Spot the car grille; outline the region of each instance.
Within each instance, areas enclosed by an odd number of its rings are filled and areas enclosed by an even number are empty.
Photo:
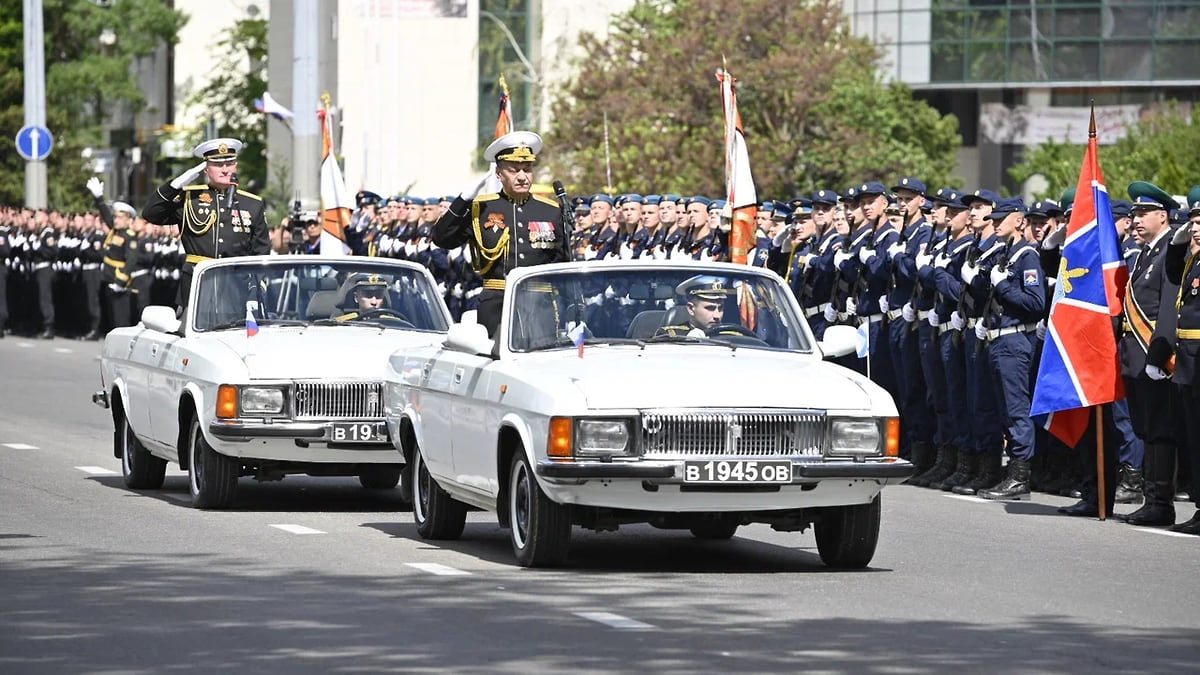
[[[383,416],[382,392],[382,383],[378,381],[336,381],[332,382],[295,382],[294,393],[295,418],[347,418],[351,419],[370,418],[379,418]]]
[[[669,411],[656,410],[643,412],[640,435],[642,453],[645,458],[667,458],[709,456],[750,456],[754,457],[821,456],[826,443],[827,428],[825,412],[805,410],[757,412],[733,410]]]

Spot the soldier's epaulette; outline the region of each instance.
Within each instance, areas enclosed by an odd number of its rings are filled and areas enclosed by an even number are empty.
[[[334,318],[335,321],[348,321],[357,318],[358,315],[355,311],[350,313],[344,314]]]
[[[254,199],[261,202],[262,198],[258,195],[245,191],[238,189],[236,194],[246,197]]]
[[[481,195],[477,196],[474,201],[489,201],[497,199],[500,197],[499,193],[488,193]]]
[[[550,198],[539,194],[533,193],[532,195],[533,199],[544,203],[557,208],[561,205],[555,200]]]
[[[192,190],[208,190],[212,188],[207,184],[194,184],[185,186],[181,189],[185,191]]]

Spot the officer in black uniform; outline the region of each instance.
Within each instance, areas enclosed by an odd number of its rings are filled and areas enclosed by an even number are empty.
[[[485,152],[485,161],[496,161],[496,172],[501,184],[501,192],[478,195],[489,176],[475,181],[458,196],[432,228],[433,243],[442,248],[453,249],[469,242],[473,268],[483,279],[483,289],[479,297],[477,321],[488,329],[489,335],[494,335],[499,324],[507,273],[514,268],[569,260],[560,206],[551,199],[531,193],[534,162],[543,145],[542,139],[535,132],[519,131],[506,134],[493,142]]]
[[[107,206],[102,209],[102,218],[113,223],[103,245],[103,255],[101,271],[101,279],[104,284],[104,295],[109,315],[114,327],[123,327],[133,325],[132,279],[130,273],[137,265],[137,251],[134,246],[137,235],[132,226],[136,211],[131,205],[118,201],[113,203],[111,211],[106,214]]]
[[[1188,411],[1185,415],[1187,445],[1193,473],[1200,467],[1200,417],[1194,413],[1200,409],[1200,185],[1189,190],[1188,198],[1190,222],[1175,231],[1167,254],[1166,273],[1172,281],[1179,280],[1179,291],[1175,306],[1178,313],[1174,348],[1175,362],[1173,380],[1178,387],[1183,410]],[[1200,536],[1200,494],[1193,475],[1190,499],[1198,508],[1189,520],[1171,527],[1171,531]]]
[[[31,261],[34,281],[36,285],[38,301],[42,319],[42,331],[39,337],[43,339],[53,339],[55,335],[55,306],[53,296],[53,283],[55,271],[52,267],[58,256],[60,234],[52,224],[46,222],[39,232],[30,232]],[[44,214],[44,210],[38,213]]]
[[[271,248],[263,201],[260,197],[237,188],[237,154],[243,143],[233,138],[220,138],[201,142],[192,152],[203,161],[156,190],[143,209],[143,217],[149,222],[162,225],[179,225],[181,242],[187,259],[182,269],[177,302],[180,308],[186,305],[195,264],[209,259],[268,254]]]

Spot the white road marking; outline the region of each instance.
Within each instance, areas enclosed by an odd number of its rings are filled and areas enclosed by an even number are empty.
[[[299,525],[291,524],[270,524],[270,526],[290,533],[302,535],[307,534],[324,534],[325,532]]]
[[[74,353],[72,349],[59,347],[58,348],[54,348],[53,352],[64,354]]]
[[[16,344],[20,348],[26,348],[26,349],[35,347],[34,346],[34,344],[30,342],[20,342]]]
[[[405,565],[424,571],[431,574],[443,576],[460,576],[469,575],[472,573],[448,566],[435,563],[405,563]]]
[[[989,503],[993,500],[987,500],[979,497],[968,495],[948,494],[942,496],[956,499],[981,503]]]
[[[616,614],[607,612],[574,612],[576,616],[603,624],[613,628],[626,630],[637,629],[653,629],[655,626]]]
[[[104,467],[94,466],[77,466],[75,468],[88,474],[93,475],[117,475],[116,471]]]
[[[1134,527],[1133,529],[1145,532],[1173,537],[1196,538],[1195,535],[1191,535],[1183,533],[1160,529],[1147,527]]]
[[[39,447],[23,443],[4,443],[3,445],[11,449],[18,450],[34,450]]]

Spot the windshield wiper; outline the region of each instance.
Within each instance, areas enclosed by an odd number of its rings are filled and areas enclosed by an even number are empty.
[[[673,335],[665,334],[636,341],[643,350],[648,343],[667,344],[678,343],[718,345],[730,347],[735,352],[738,346],[726,340],[709,338],[694,337],[686,335]]]

